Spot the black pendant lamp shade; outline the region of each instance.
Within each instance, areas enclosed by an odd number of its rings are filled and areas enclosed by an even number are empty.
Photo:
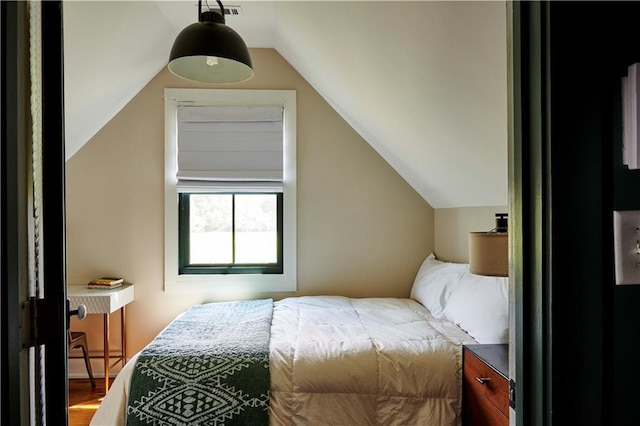
[[[178,35],[171,50],[168,68],[174,74],[189,80],[208,83],[232,83],[245,81],[253,76],[252,62],[247,46],[239,35],[232,29],[225,25],[224,10],[223,4],[219,0],[220,13],[213,11],[201,12],[201,2],[199,2],[199,22],[189,25]]]

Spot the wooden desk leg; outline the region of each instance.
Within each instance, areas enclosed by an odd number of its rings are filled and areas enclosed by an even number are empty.
[[[125,321],[125,308],[124,306],[120,308],[121,316],[121,347],[122,363],[123,368],[126,362],[126,337],[125,330],[126,332]]]
[[[109,341],[110,330],[109,319],[109,313],[104,313],[104,324],[103,328],[104,338],[104,361],[105,383],[105,394],[108,390],[109,386],[109,362],[110,364],[109,356],[110,352]]]

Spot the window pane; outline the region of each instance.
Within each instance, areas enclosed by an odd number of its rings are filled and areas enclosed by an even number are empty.
[[[232,195],[224,194],[190,194],[190,264],[228,264],[233,261],[232,254]]]
[[[277,194],[237,194],[235,210],[236,220],[236,263],[277,263]]]

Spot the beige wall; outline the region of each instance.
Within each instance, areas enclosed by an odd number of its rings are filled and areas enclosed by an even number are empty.
[[[216,88],[265,89],[297,89],[298,129],[298,295],[337,294],[349,296],[376,296],[407,297],[414,277],[423,258],[434,249],[434,211],[317,93],[273,49],[253,49],[252,53],[256,75],[246,83]],[[168,294],[163,291],[163,228],[164,118],[163,89],[169,87],[206,87],[184,81],[163,70],[111,121],[67,162],[67,254],[69,283],[82,283],[104,274],[120,275],[135,284],[136,300],[127,307],[128,356],[132,355],[145,345],[176,315],[194,304],[221,299],[215,294]],[[102,350],[100,317],[90,316],[85,321],[72,323],[73,329],[88,330],[92,352]],[[246,295],[242,297],[270,297],[281,298],[292,293]],[[118,337],[115,333],[111,339],[114,348],[119,348]],[[118,316],[113,314],[113,326],[118,327]]]
[[[488,207],[476,207],[454,208],[436,209],[434,217],[434,244],[436,256],[440,259],[452,262],[463,263],[468,263],[469,258],[468,247],[468,236],[469,232],[481,231],[489,231],[495,227],[495,213],[504,213],[508,212],[508,206],[492,206]]]

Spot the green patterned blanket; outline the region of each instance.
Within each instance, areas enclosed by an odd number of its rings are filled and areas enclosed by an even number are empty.
[[[126,421],[127,426],[141,425],[268,425],[269,389],[269,348],[270,328],[273,306],[272,299],[242,302],[216,303],[195,306],[174,321],[142,351],[135,365],[129,392]]]

